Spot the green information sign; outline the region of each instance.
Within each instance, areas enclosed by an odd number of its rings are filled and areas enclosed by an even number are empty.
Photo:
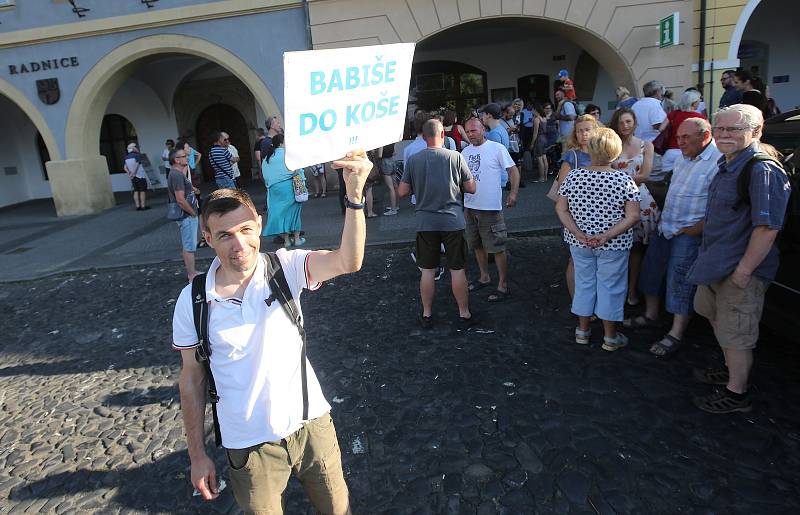
[[[679,12],[675,12],[659,21],[659,48],[665,48],[679,44]]]

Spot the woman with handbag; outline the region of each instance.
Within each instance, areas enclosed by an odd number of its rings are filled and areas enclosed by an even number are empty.
[[[633,245],[630,252],[628,289],[627,303],[632,306],[639,304],[638,285],[638,279],[645,248],[649,241],[649,236],[657,230],[660,213],[659,207],[645,184],[652,170],[654,149],[652,143],[638,138],[634,135],[637,123],[635,114],[630,108],[622,108],[615,111],[608,127],[615,131],[622,141],[622,153],[610,165],[616,170],[627,172],[632,178],[639,188],[640,194],[640,220],[633,228]]]
[[[302,172],[291,171],[286,167],[285,158],[284,138],[283,134],[276,134],[272,139],[271,145],[267,148],[264,160],[262,164],[262,175],[268,190],[268,200],[269,210],[267,214],[267,222],[262,231],[262,236],[269,236],[280,235],[283,239],[285,248],[303,245],[306,240],[300,235],[301,227],[302,191],[305,186]],[[305,199],[309,195],[305,189]],[[303,186],[297,188],[298,183]]]

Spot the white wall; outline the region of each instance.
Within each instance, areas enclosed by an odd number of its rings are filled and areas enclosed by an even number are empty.
[[[474,66],[487,73],[487,85],[490,97],[492,89],[513,87],[517,88],[517,79],[530,74],[548,74],[551,86],[561,69],[568,69],[573,78],[575,74],[575,66],[582,49],[568,40],[552,36],[522,40],[512,43],[490,44],[433,50],[417,50],[414,57],[415,62],[438,60],[456,61]],[[615,99],[614,91],[616,87],[611,77],[600,66],[594,96],[591,101],[579,99],[600,106],[605,120],[608,102]],[[553,61],[553,55],[565,55],[565,61]]]
[[[177,139],[177,126],[174,118],[167,109],[162,100],[149,85],[136,78],[129,78],[120,88],[110,102],[105,114],[116,114],[127,118],[135,127],[138,137],[140,151],[147,154],[155,169],[161,171],[161,156],[166,139]],[[126,174],[112,174],[111,178],[113,191],[130,191],[131,187],[130,182]],[[163,179],[161,186],[166,186]],[[156,77],[150,80],[158,80]]]
[[[4,113],[0,118],[0,133],[8,139],[8,144],[0,154],[0,207],[18,203],[33,199],[52,197],[49,183],[44,178],[36,142],[36,128],[24,112],[4,96],[0,96],[0,113]],[[5,175],[5,167],[14,167],[18,170],[16,175]]]
[[[800,104],[800,59],[797,54],[800,47],[800,32],[797,28],[797,21],[800,17],[800,5],[797,1],[775,0],[763,0],[753,13],[745,29],[742,40],[754,40],[763,42],[769,45],[767,69],[762,79],[769,87],[770,93],[782,111],[789,111]],[[790,82],[786,83],[772,84],[772,77],[781,75],[790,75]]]

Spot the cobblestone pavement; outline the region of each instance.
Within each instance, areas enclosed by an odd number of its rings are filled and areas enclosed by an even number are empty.
[[[484,317],[478,328],[457,332],[447,276],[438,283],[434,330],[418,330],[417,274],[405,247],[369,249],[363,270],[304,296],[311,359],[332,406],[356,514],[683,513],[798,513],[800,509],[800,386],[797,379],[798,347],[766,336],[757,353],[753,389],[755,408],[753,413],[714,417],[694,409],[690,398],[708,391],[691,380],[692,367],[713,364],[720,355],[703,322],[693,324],[686,348],[672,360],[657,360],[646,351],[656,333],[632,333],[630,347],[612,354],[600,350],[599,326],[591,346],[575,345],[566,295],[561,281],[565,252],[556,237],[529,237],[511,241],[511,297],[505,303],[487,304],[484,291],[473,295],[473,308]],[[229,489],[212,505],[192,498],[177,390],[179,355],[170,350],[170,317],[184,275],[178,263],[54,276],[31,282],[5,284],[0,292],[4,336],[0,354],[0,513],[238,513]],[[287,499],[287,514],[313,513],[300,487],[292,480]]]

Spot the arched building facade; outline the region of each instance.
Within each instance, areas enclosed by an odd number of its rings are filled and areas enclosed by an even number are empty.
[[[624,86],[639,96],[643,83],[656,78],[677,93],[698,82],[702,65],[707,97],[719,98],[717,70],[739,66],[740,45],[763,50],[748,55],[747,63],[769,74],[771,90],[783,106],[798,93],[785,69],[794,59],[776,40],[797,35],[764,34],[763,21],[781,0],[640,0],[632,3],[613,0],[406,0],[262,0],[172,0],[147,6],[134,2],[96,2],[86,5],[90,10],[76,14],[69,3],[57,2],[45,10],[26,2],[11,1],[0,7],[0,109],[9,115],[0,118],[0,132],[11,134],[12,145],[0,157],[0,207],[39,198],[53,198],[59,216],[98,212],[115,204],[113,192],[129,190],[129,183],[120,166],[118,149],[125,139],[135,139],[158,173],[164,140],[185,138],[198,150],[206,149],[212,127],[232,133],[233,143],[249,156],[255,141],[255,131],[268,115],[280,114],[283,102],[282,53],[288,51],[402,42],[417,43],[411,98],[425,107],[451,106],[466,110],[484,102],[519,96],[543,101],[560,69],[569,69],[583,103],[597,104],[609,115],[615,103],[614,88]],[[658,20],[674,12],[680,13],[680,45],[659,49]],[[439,82],[463,75],[465,87],[457,89]],[[258,171],[253,162],[244,177]],[[699,37],[702,20],[706,39]]]

